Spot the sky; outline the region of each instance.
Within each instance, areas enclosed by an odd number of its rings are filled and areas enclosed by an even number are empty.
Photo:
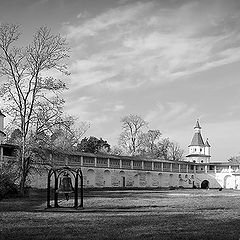
[[[211,148],[211,162],[225,161],[232,156],[240,155],[240,83],[239,79],[240,67],[240,0],[165,0],[145,1],[123,0],[0,0],[0,22],[19,23],[23,32],[21,43],[27,45],[36,29],[41,26],[48,26],[55,32],[67,37],[71,50],[68,65],[71,76],[60,76],[67,82],[68,90],[63,94],[66,101],[66,112],[77,116],[80,121],[88,121],[91,126],[85,136],[92,136],[101,137],[112,145],[117,144],[118,137],[121,132],[121,117],[132,114],[139,115],[149,123],[149,129],[159,129],[162,133],[162,137],[167,137],[176,142],[185,150],[185,154],[193,136],[195,123],[199,119],[204,140],[208,137]]]

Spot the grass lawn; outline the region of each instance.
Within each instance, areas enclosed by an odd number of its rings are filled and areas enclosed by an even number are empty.
[[[221,191],[215,190],[204,190],[196,189],[194,190],[160,190],[156,191],[152,190],[100,191],[89,191],[85,193],[84,204],[84,210],[77,212],[52,212],[36,211],[36,209],[44,209],[46,203],[45,192],[33,191],[28,198],[20,199],[7,199],[0,201],[0,239],[69,239],[225,239],[240,239],[240,191],[230,190],[225,190]],[[71,199],[67,202],[61,199],[61,204],[66,206],[73,203]]]

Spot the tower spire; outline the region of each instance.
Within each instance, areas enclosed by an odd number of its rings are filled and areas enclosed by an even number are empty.
[[[199,119],[197,119],[196,124],[194,128],[194,129],[199,128],[197,129],[201,129],[199,122]]]

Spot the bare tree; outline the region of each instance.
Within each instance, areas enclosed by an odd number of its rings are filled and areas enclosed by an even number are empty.
[[[127,155],[128,153],[127,154],[126,149],[120,146],[116,145],[112,146],[114,147],[111,147],[110,152],[110,154],[115,155],[119,155],[119,156],[123,155]]]
[[[182,161],[183,159],[184,150],[182,149],[181,148],[178,143],[174,142],[171,142],[169,146],[169,152],[168,150],[169,159],[175,161]]]
[[[130,154],[136,154],[137,151],[139,147],[142,143],[142,138],[140,137],[142,133],[143,128],[146,127],[147,127],[148,123],[139,116],[131,114],[127,116],[126,116],[121,119],[123,132],[121,133],[119,141],[120,145],[122,146],[129,151]]]
[[[31,128],[36,122],[36,110],[41,102],[50,101],[50,96],[57,95],[62,90],[66,88],[65,84],[60,80],[48,75],[50,73],[54,70],[67,74],[66,66],[63,62],[68,56],[68,51],[69,49],[65,39],[59,35],[55,35],[51,33],[51,30],[46,27],[42,27],[37,30],[33,38],[33,41],[27,47],[23,48],[15,46],[16,43],[20,36],[19,25],[11,24],[0,24],[0,76],[4,77],[5,81],[0,92],[5,102],[6,111],[13,117],[22,134],[21,146],[20,190],[22,194],[25,186],[27,171],[26,166],[29,159],[27,148],[27,140],[28,136],[31,132]]]
[[[53,152],[60,157],[59,153],[61,153],[75,150],[82,137],[89,127],[89,124],[82,122],[79,123],[75,117],[69,116],[65,116],[59,106],[57,108],[49,104],[41,104],[42,108],[38,108],[38,112],[35,112],[36,116],[36,122],[32,126],[28,135],[27,134],[26,142],[24,168],[24,172],[26,180],[33,173],[40,173],[44,166],[48,166],[52,164],[49,157],[49,153]],[[14,129],[8,139],[8,143],[15,144],[21,146],[22,138],[22,133],[20,129]],[[21,168],[21,164],[20,164],[14,168],[17,169]],[[18,152],[21,156],[22,149],[20,148]],[[21,178],[21,171],[16,171],[19,172]],[[40,168],[39,163],[41,166]]]
[[[175,161],[179,161],[183,160],[183,158],[184,150],[175,142],[169,140],[169,138],[163,138],[157,145],[157,156],[158,158],[162,158]]]
[[[140,136],[142,144],[142,146],[140,150],[141,151],[141,155],[145,155],[149,157],[155,157],[157,148],[157,142],[160,138],[161,137],[161,133],[160,130],[148,130],[148,132],[144,133]]]
[[[156,154],[157,158],[159,158],[168,159],[169,157],[169,153],[168,155],[170,145],[171,143],[169,139],[170,138],[163,138],[162,140],[157,143],[157,149]]]
[[[233,156],[229,158],[228,161],[232,163],[240,163],[240,156]]]

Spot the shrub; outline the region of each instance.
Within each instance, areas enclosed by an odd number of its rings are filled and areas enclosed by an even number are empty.
[[[18,188],[17,186],[8,174],[4,173],[0,173],[0,200],[8,196],[9,196],[13,195],[18,194]]]

